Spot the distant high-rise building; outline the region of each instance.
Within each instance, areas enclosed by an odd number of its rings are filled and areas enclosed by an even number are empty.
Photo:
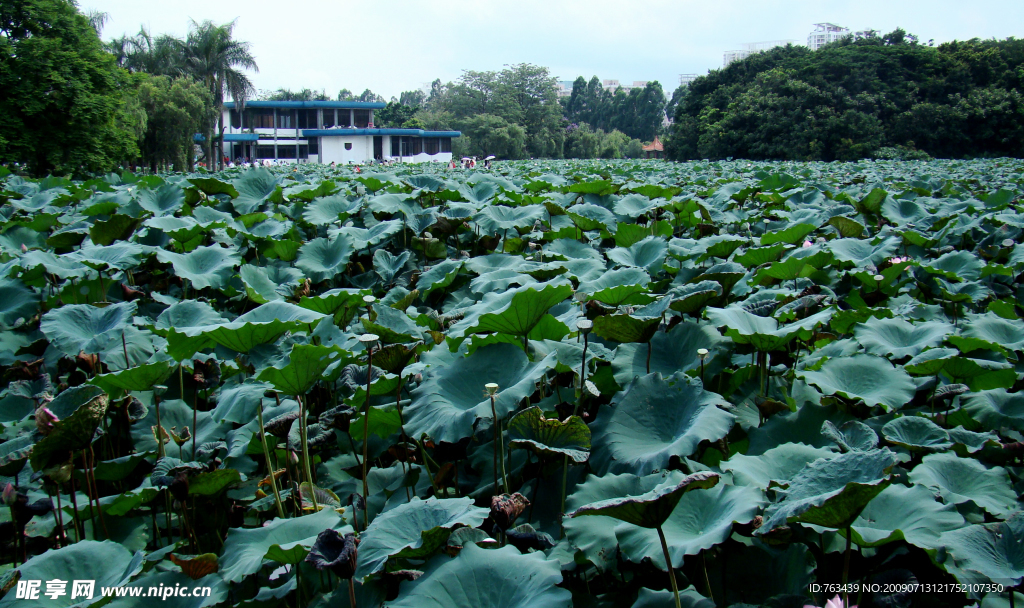
[[[700,76],[699,74],[679,74],[679,85],[688,85],[693,82],[696,78]]]
[[[742,44],[741,49],[726,51],[723,56],[723,67],[727,66],[731,63],[746,58],[752,54],[766,51],[772,48],[796,43],[796,40],[776,40],[774,41],[768,41]]]
[[[817,50],[827,44],[834,42],[851,35],[851,31],[847,28],[831,23],[820,23],[814,24],[815,28],[808,36],[807,45],[811,50]]]
[[[602,88],[608,90],[613,93],[620,89],[627,93],[636,88],[644,88],[650,81],[633,81],[632,84],[620,84],[620,81],[616,79],[604,79],[601,84]],[[556,81],[556,87],[559,97],[566,97],[571,96],[573,88],[574,81]]]

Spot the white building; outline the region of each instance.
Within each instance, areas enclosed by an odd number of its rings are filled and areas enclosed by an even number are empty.
[[[768,41],[742,44],[740,50],[734,50],[726,51],[723,56],[723,67],[727,66],[731,63],[735,61],[741,60],[753,54],[766,51],[773,48],[790,44],[794,44],[798,41],[792,40],[776,40],[774,41]]]
[[[851,35],[851,31],[847,28],[831,23],[820,23],[814,24],[815,28],[808,36],[807,45],[811,50],[817,50],[827,44],[834,42]]]
[[[385,107],[386,103],[343,101],[251,101],[247,103],[240,114],[234,102],[225,102],[224,119],[224,155],[233,160],[239,158],[289,162],[360,163],[376,159],[405,162],[452,161],[451,139],[462,135],[457,131],[428,131],[420,129],[374,128],[374,111]]]

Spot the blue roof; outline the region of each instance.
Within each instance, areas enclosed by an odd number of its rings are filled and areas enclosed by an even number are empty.
[[[236,134],[224,134],[224,141],[231,142],[233,141],[238,142],[244,142],[259,141],[259,135],[255,133],[238,133]]]
[[[336,129],[306,129],[301,131],[303,137],[330,136],[345,136],[388,135],[430,137],[445,137],[452,138],[461,136],[461,131],[431,131],[420,129],[386,128],[338,128]]]
[[[336,101],[249,101],[245,103],[245,107],[260,108],[297,109],[309,108],[307,109],[320,108],[353,109],[382,109],[386,107],[386,103],[382,102]],[[224,108],[234,109],[236,106],[236,102],[225,102]]]

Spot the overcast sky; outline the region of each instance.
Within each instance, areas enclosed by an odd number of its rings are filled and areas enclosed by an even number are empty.
[[[1024,3],[1019,0],[940,0],[918,1],[894,0],[748,0],[567,0],[469,1],[399,0],[354,2],[343,0],[180,0],[157,2],[150,0],[79,0],[80,8],[107,12],[110,18],[102,34],[105,40],[138,30],[142,24],[153,33],[186,34],[190,18],[221,23],[237,19],[236,38],[250,42],[261,72],[252,76],[258,89],[323,89],[333,98],[342,87],[358,93],[368,88],[389,98],[407,90],[423,87],[435,78],[455,81],[463,70],[498,70],[504,65],[524,62],[545,66],[561,80],[572,80],[579,76],[617,79],[624,83],[640,80],[659,80],[668,93],[677,86],[680,73],[702,73],[721,67],[723,52],[750,42],[791,39],[804,43],[815,22],[831,22],[857,30],[874,29],[885,33],[898,27],[937,43],[958,39],[1024,37]]]

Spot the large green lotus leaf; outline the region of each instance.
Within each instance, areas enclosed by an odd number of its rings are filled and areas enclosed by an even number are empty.
[[[515,230],[521,228],[532,228],[535,222],[544,218],[547,214],[542,205],[529,205],[518,207],[509,207],[501,205],[489,205],[473,216],[473,220],[479,225],[482,232],[486,234],[501,234],[507,230]]]
[[[406,250],[396,256],[384,249],[380,249],[374,252],[373,259],[373,267],[375,271],[385,285],[389,284],[403,271],[413,252]]]
[[[674,326],[667,332],[656,333],[650,341],[651,352],[650,363],[651,372],[659,372],[666,377],[678,372],[684,372],[700,368],[700,359],[697,351],[702,348],[706,349],[710,352],[705,361],[708,378],[719,372],[726,363],[725,354],[728,343],[711,325],[685,322]],[[627,386],[634,378],[647,375],[647,344],[619,344],[612,361],[612,369],[616,382],[621,386]]]
[[[358,563],[355,576],[362,579],[383,569],[389,558],[426,559],[446,544],[448,536],[453,528],[460,526],[476,527],[482,524],[489,514],[487,509],[476,507],[470,498],[437,499],[432,497],[424,501],[417,498],[408,503],[400,505],[377,516],[360,536]]]
[[[332,238],[316,238],[304,244],[299,250],[295,266],[302,270],[308,278],[315,282],[327,280],[345,271],[348,262],[355,249],[349,238],[343,235],[339,235]]]
[[[701,281],[694,284],[679,286],[668,291],[664,296],[671,299],[670,309],[686,314],[694,314],[701,310],[708,304],[723,294],[723,287],[715,281]]]
[[[305,222],[319,226],[330,225],[342,222],[352,213],[358,209],[361,203],[361,199],[350,201],[347,195],[342,192],[334,195],[315,200],[306,206],[303,211],[302,218]]]
[[[3,278],[0,281],[0,328],[8,329],[15,325],[19,320],[26,321],[38,311],[39,297],[30,289],[18,280]]]
[[[422,384],[413,391],[413,403],[405,410],[406,432],[418,440],[424,433],[436,442],[455,443],[472,435],[478,420],[492,418],[490,401],[485,394],[484,385],[490,383],[499,384],[495,407],[499,417],[503,418],[518,407],[520,401],[535,393],[537,380],[557,363],[555,353],[550,353],[540,361],[530,362],[523,350],[515,345],[503,343],[486,346],[476,350],[472,356],[456,358],[453,362],[431,369]]]
[[[618,306],[626,304],[645,304],[654,299],[647,295],[650,278],[644,270],[639,268],[622,268],[606,272],[594,280],[581,282],[576,292],[586,294],[591,299],[613,306]]]
[[[92,379],[91,383],[101,387],[111,393],[121,390],[128,391],[151,391],[154,385],[161,385],[170,375],[174,368],[168,361],[162,361],[139,365],[112,373],[101,374]]]
[[[572,206],[567,210],[567,214],[578,228],[583,231],[589,231],[601,229],[614,229],[617,223],[617,220],[614,214],[606,208],[590,203],[584,203]]]
[[[881,357],[860,354],[849,357],[834,358],[826,361],[819,371],[806,371],[797,373],[807,382],[816,386],[826,395],[837,394],[850,399],[860,399],[870,406],[880,405],[890,410],[899,409],[913,398],[916,391],[916,385],[906,372]]]
[[[722,472],[731,472],[733,481],[737,484],[767,489],[772,481],[779,483],[787,483],[809,464],[819,459],[834,458],[837,454],[829,449],[813,447],[802,443],[786,443],[770,449],[758,456],[752,456],[737,454],[719,464]]]
[[[1001,467],[987,468],[975,459],[961,458],[951,452],[926,456],[919,465],[912,469],[909,476],[913,483],[937,489],[943,500],[950,504],[961,504],[970,501],[994,515],[1001,516],[1016,509],[1016,496],[1006,470]]]
[[[139,190],[137,201],[142,208],[156,216],[172,216],[185,202],[185,192],[178,184],[165,184],[155,189],[147,188]]]
[[[784,230],[766,233],[760,238],[760,245],[771,245],[777,243],[795,244],[803,239],[817,228],[813,224],[799,223],[788,226]]]
[[[922,268],[929,272],[938,274],[952,281],[975,281],[980,278],[982,269],[985,265],[984,261],[971,252],[967,251],[955,251],[943,255],[934,261],[920,264]]]
[[[590,245],[566,238],[560,238],[544,249],[544,254],[550,257],[553,255],[563,257],[567,260],[574,260],[578,261],[587,260],[600,263],[603,270],[605,263],[602,253]]]
[[[62,279],[76,278],[81,277],[89,272],[89,268],[76,257],[65,255],[58,256],[48,251],[32,250],[22,255],[17,264],[24,269],[29,270],[42,266],[46,272],[54,275]]]
[[[233,185],[238,194],[232,203],[236,212],[241,215],[249,214],[263,208],[267,202],[276,203],[282,202],[283,196],[281,185],[283,177],[274,175],[269,169],[258,167],[243,172],[237,179],[233,180]]]
[[[1024,350],[1024,328],[1020,322],[1004,319],[993,313],[988,313],[980,315],[967,315],[960,337],[981,341],[977,348],[986,348],[994,350],[1006,349],[1010,351]],[[969,351],[957,344],[962,352]]]
[[[947,335],[953,333],[954,329],[951,324],[934,321],[912,324],[901,318],[884,319],[872,317],[865,322],[854,326],[854,337],[865,349],[867,353],[883,356],[891,356],[897,359],[916,356],[925,348],[938,347]]]
[[[677,482],[685,476],[680,471],[663,471],[644,477],[638,477],[632,474],[606,475],[600,477],[592,475],[588,476],[584,482],[577,485],[566,498],[565,506],[570,512],[585,505],[617,497],[643,494],[659,484],[671,481]],[[601,571],[615,567],[618,555],[615,528],[621,523],[613,517],[593,515],[588,517],[564,518],[562,524],[570,544],[578,550]]]
[[[382,342],[392,344],[411,342],[420,339],[422,332],[422,328],[409,318],[405,312],[388,306],[375,306],[376,318],[372,321],[365,317],[360,320],[367,333],[372,333],[378,335]]]
[[[946,533],[941,539],[958,566],[966,570],[977,572],[997,583],[1008,585],[1019,585],[1024,577],[1024,512],[1019,511],[1004,522],[969,526]]]
[[[715,327],[726,326],[725,335],[738,344],[749,344],[759,351],[764,352],[780,349],[802,332],[808,330],[821,323],[827,322],[834,311],[828,309],[787,325],[780,325],[774,318],[757,316],[740,307],[731,307],[727,308],[709,308],[704,312]]]
[[[648,197],[641,194],[630,194],[623,197],[614,203],[613,209],[616,214],[634,219],[651,211],[658,208],[659,206],[666,205],[668,201],[652,201]]]
[[[851,526],[853,540],[859,547],[873,547],[896,541],[904,540],[910,544],[925,549],[936,549],[941,546],[939,538],[943,533],[965,526],[965,520],[952,505],[944,505],[936,501],[933,492],[920,485],[906,486],[895,484],[886,488],[867,505]]]
[[[832,441],[844,452],[874,450],[878,445],[878,435],[870,426],[858,420],[851,420],[837,426],[832,421],[826,420],[821,426],[821,433]]]
[[[167,338],[168,343],[167,354],[176,360],[181,361],[190,357],[196,352],[211,345],[211,341],[203,334],[188,335],[183,331],[193,328],[218,325],[228,321],[208,303],[195,300],[184,300],[173,304],[159,314],[153,327],[154,332]]]
[[[108,219],[95,221],[89,229],[89,233],[90,237],[95,244],[102,245],[108,245],[119,239],[126,239],[130,237],[139,224],[141,220],[127,215],[119,214],[115,214]]]
[[[1010,388],[1017,380],[1016,370],[1011,363],[960,356],[949,358],[942,367],[941,372],[944,376],[956,382],[962,382],[968,385],[972,391],[980,391],[1001,388]]]
[[[172,264],[176,275],[182,278],[188,279],[194,288],[199,289],[210,287],[216,289],[221,289],[234,274],[234,267],[241,263],[237,249],[214,246],[198,247],[187,254],[180,254],[161,249],[157,250],[157,258],[160,262]]]
[[[1020,431],[1024,430],[1024,393],[1010,393],[1003,389],[994,389],[971,393],[960,397],[962,409],[986,429],[997,430],[1004,428],[1008,428]]]
[[[826,246],[835,256],[838,260],[850,263],[857,267],[864,267],[870,265],[878,266],[882,261],[895,255],[901,243],[901,239],[897,237],[890,237],[873,244],[871,240],[866,240],[851,238],[836,239],[828,242]]]
[[[222,194],[226,194],[232,198],[237,198],[239,194],[234,185],[216,178],[210,177],[204,178],[191,178],[187,180],[199,190],[208,195]]]
[[[327,231],[330,238],[346,238],[355,250],[362,250],[368,247],[378,245],[403,230],[403,222],[399,220],[387,220],[373,225],[370,229],[354,226],[348,226]],[[436,243],[441,252],[438,257],[445,257],[446,249],[443,243],[433,238],[432,243]]]
[[[924,351],[914,357],[904,365],[905,370],[913,375],[922,376],[930,376],[938,373],[960,353],[957,350],[948,348],[933,348]]]
[[[101,308],[93,305],[66,305],[48,312],[41,318],[40,329],[54,347],[63,353],[73,357],[82,352],[89,354],[105,352],[115,341],[120,342],[122,334],[131,323],[137,308],[135,302],[122,302]]]
[[[609,260],[621,266],[639,268],[643,268],[650,272],[655,273],[659,271],[664,263],[668,250],[667,242],[662,238],[654,236],[650,236],[626,248],[617,247],[606,252]]]
[[[32,558],[18,567],[22,580],[38,580],[43,582],[37,599],[16,598],[13,590],[7,593],[0,602],[0,606],[62,607],[77,605],[90,605],[103,599],[99,589],[125,584],[142,569],[143,562],[141,553],[134,555],[127,549],[114,541],[83,540],[62,548],[49,550]],[[75,580],[95,581],[93,600],[84,600],[80,597],[71,600],[71,583]],[[67,582],[67,594],[53,599],[45,594],[47,581],[58,580]]]
[[[510,447],[519,447],[529,449],[543,457],[566,456],[578,464],[588,460],[591,447],[591,431],[581,418],[574,415],[561,422],[558,418],[546,419],[540,407],[534,406],[521,411],[509,420],[507,426]]]
[[[305,395],[315,383],[323,379],[326,370],[333,365],[339,365],[344,359],[340,349],[324,346],[295,344],[289,354],[288,361],[281,367],[266,367],[258,374],[258,380],[272,384],[276,390],[286,395],[298,396]]]
[[[592,426],[594,450],[591,461],[596,471],[630,472],[644,474],[667,467],[673,457],[686,457],[694,453],[700,441],[715,441],[725,436],[733,426],[734,417],[719,407],[729,405],[717,394],[704,390],[699,380],[680,374],[664,379],[657,372],[636,379],[612,400],[611,407],[602,408]]]
[[[260,569],[264,559],[274,548],[280,551],[287,551],[300,545],[306,547],[311,546],[319,533],[326,529],[335,529],[343,533],[352,531],[351,527],[342,525],[342,518],[334,510],[325,509],[313,514],[285,519],[275,519],[261,527],[253,528],[233,528],[228,530],[219,560],[221,577],[228,582],[237,583]]]
[[[704,491],[685,493],[662,527],[666,538],[673,567],[682,567],[685,556],[697,554],[725,541],[731,535],[734,522],[744,524],[753,520],[764,502],[762,492],[755,488],[721,484]],[[663,551],[656,531],[631,525],[621,524],[614,530],[621,550],[627,559],[636,563],[648,558],[659,569],[666,570]]]
[[[703,471],[684,476],[672,475],[665,478],[655,475],[639,478],[634,482],[641,493],[606,499],[583,505],[566,514],[566,519],[582,516],[597,516],[610,517],[640,527],[653,529],[663,525],[672,513],[685,493],[695,490],[712,488],[721,480],[718,473]]]
[[[571,608],[573,604],[571,592],[558,586],[563,581],[558,562],[547,559],[542,551],[522,555],[512,546],[495,549],[483,549],[469,542],[454,559],[441,555],[428,562],[421,577],[403,586],[399,598],[384,605],[388,608],[545,608]]]
[[[6,441],[0,445],[0,475],[10,476],[15,474],[23,468],[25,461],[30,455],[35,444],[34,438],[30,435],[21,435]]]
[[[762,265],[771,263],[777,260],[787,248],[784,243],[777,243],[770,246],[750,248],[739,254],[733,258],[734,262],[741,264],[749,270]]]
[[[567,282],[553,282],[525,286],[498,294],[489,293],[478,303],[470,308],[465,318],[453,326],[449,333],[449,337],[460,338],[472,333],[495,332],[524,337],[539,323],[551,307],[572,296],[572,286]]]
[[[271,279],[266,268],[252,265],[243,264],[240,269],[239,275],[246,288],[246,292],[249,298],[258,304],[264,304],[270,301],[283,300],[286,294],[279,293],[280,286]],[[281,290],[287,292],[287,289]]]
[[[421,274],[416,284],[416,289],[425,296],[434,290],[447,288],[455,279],[463,266],[463,262],[456,260],[444,260],[430,268]]]
[[[225,323],[187,328],[183,333],[189,337],[202,335],[219,344],[238,352],[248,352],[256,346],[274,341],[288,331],[312,331],[326,315],[285,302],[275,301],[260,306],[240,316],[233,321]]]
[[[661,317],[642,319],[626,314],[615,314],[597,317],[594,322],[593,330],[595,334],[607,340],[623,343],[648,343],[657,331],[661,322]]]
[[[271,384],[262,382],[257,382],[249,378],[244,383],[222,389],[217,397],[217,407],[210,413],[214,421],[221,422],[233,422],[246,425],[257,417],[257,410],[262,404],[265,393],[273,388]]]
[[[140,257],[147,252],[142,246],[132,243],[120,242],[112,245],[102,246],[95,245],[84,247],[76,252],[75,256],[88,266],[97,270],[105,270],[109,268],[124,269],[134,268],[140,264]]]
[[[865,506],[890,483],[889,472],[897,460],[896,455],[888,450],[882,450],[849,452],[830,459],[821,459],[808,464],[802,471],[795,475],[786,487],[776,489],[777,500],[764,511],[764,523],[757,532],[763,534],[789,523],[807,523],[832,528],[844,528],[853,522]]]
[[[930,420],[919,416],[901,416],[890,421],[883,426],[881,430],[882,437],[889,443],[917,452],[932,452],[946,450],[954,445],[947,431]]]
[[[498,188],[495,183],[487,181],[481,181],[474,184],[466,184],[459,187],[458,191],[466,201],[480,205],[491,202],[498,193]]]

